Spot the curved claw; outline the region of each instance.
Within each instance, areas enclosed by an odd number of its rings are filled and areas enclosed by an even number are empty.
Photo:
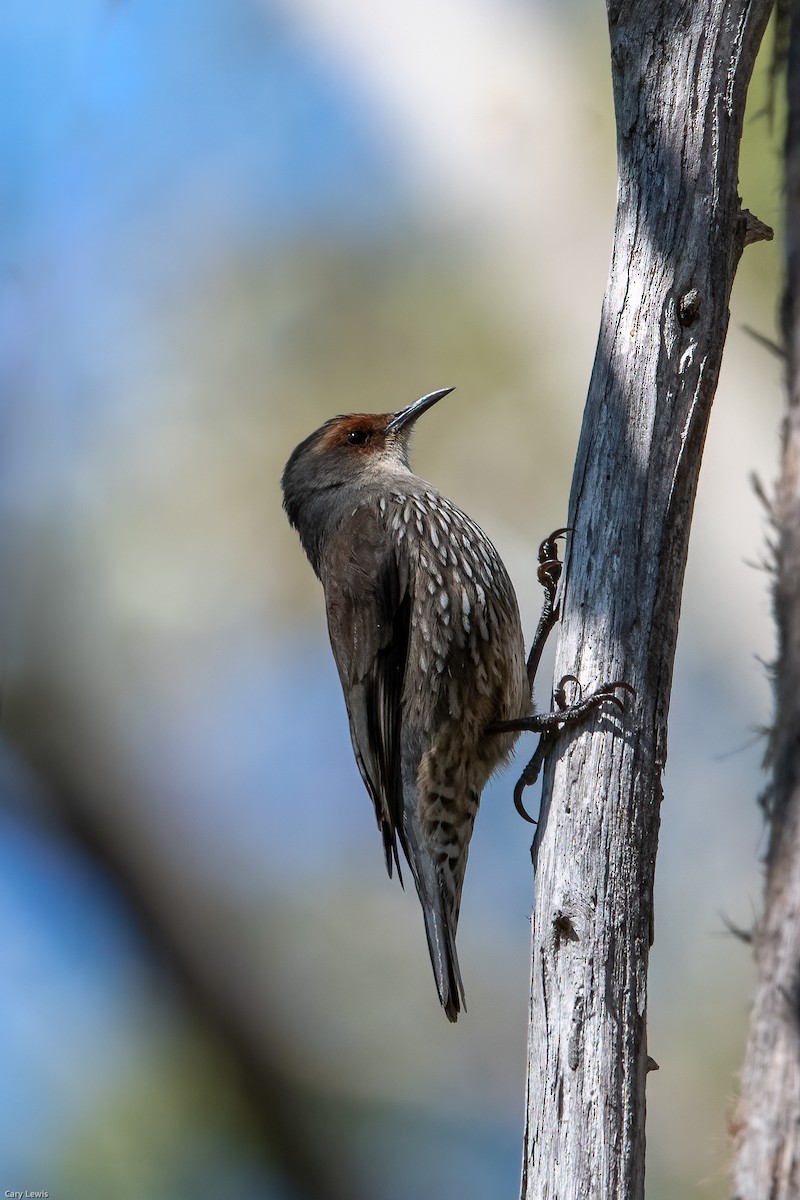
[[[515,787],[513,796],[515,809],[523,819],[529,823],[537,825],[537,821],[529,815],[524,806],[522,798],[525,788],[534,784],[537,780],[545,760],[548,738],[544,733],[540,739],[533,756],[526,766]]]
[[[577,699],[574,703],[580,703],[582,696],[582,686],[578,678],[572,674],[566,674],[561,679],[553,692],[553,698],[558,707],[562,709],[570,707],[566,699],[565,684],[571,681],[577,687]]]
[[[523,793],[528,784],[523,773],[515,786],[513,796],[514,806],[519,815],[527,822],[536,826],[537,821],[531,817],[525,808],[522,799]]]
[[[564,527],[555,531],[542,541],[539,547],[538,554],[539,567],[537,573],[537,577],[541,585],[555,590],[560,577],[563,565],[559,558],[556,543],[558,538],[564,536],[572,530],[568,527]]]
[[[634,696],[637,694],[634,687],[624,680],[614,680],[603,684],[584,699],[582,695],[582,687],[578,679],[573,675],[563,676],[554,692],[554,698],[560,709],[573,708],[578,708],[584,705],[592,708],[601,703],[607,701],[615,704],[623,714],[626,709],[623,700],[614,694],[617,689],[623,690]],[[567,705],[563,686],[569,681],[576,685],[578,692],[577,699],[571,704]]]
[[[551,533],[548,537],[544,539],[539,548],[539,559],[541,563],[547,558],[553,557],[556,553],[556,548],[554,544],[558,539],[575,530],[571,527],[562,527]]]
[[[542,586],[546,586],[551,583],[556,585],[560,576],[563,564],[557,557],[549,557],[551,558],[540,559],[540,563],[537,572],[537,577],[538,581]]]
[[[559,710],[549,715],[556,718],[562,728],[566,725],[576,723],[605,703],[610,703],[617,707],[620,713],[624,714],[625,708],[623,700],[615,694],[615,689],[622,689],[635,695],[635,689],[625,681],[612,681],[601,686],[587,696],[582,697],[579,683],[574,676],[564,676],[554,694],[554,700]],[[563,687],[567,681],[575,681],[579,690],[577,700],[570,704],[566,703]]]
[[[636,697],[636,689],[625,680],[616,680],[605,684],[595,692],[591,698],[596,697],[598,701],[605,700],[616,705],[620,712],[624,714],[625,710],[625,705],[622,699],[614,694],[616,689],[623,690]]]

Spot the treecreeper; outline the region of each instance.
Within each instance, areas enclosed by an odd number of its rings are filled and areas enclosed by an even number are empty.
[[[557,616],[556,591],[561,567],[554,544],[562,529],[541,543],[538,575],[545,589],[545,607],[527,660],[518,606],[512,582],[492,542],[469,516],[409,468],[409,442],[417,418],[454,389],[438,389],[395,413],[342,415],[332,418],[297,446],[282,473],[283,504],[324,591],[330,639],[346,702],[355,757],[375,809],[390,877],[395,865],[402,882],[399,846],[409,865],[419,897],[439,998],[448,1018],[454,1022],[465,1003],[455,941],[469,846],[482,791],[493,772],[509,758],[520,731],[531,730],[543,736],[517,787],[514,800],[522,813],[521,790],[536,778],[548,741],[565,725],[579,720],[605,701],[624,707],[615,690],[628,688],[622,680],[606,684],[569,706],[556,688],[557,711],[538,715],[532,711],[533,683],[544,641]]]

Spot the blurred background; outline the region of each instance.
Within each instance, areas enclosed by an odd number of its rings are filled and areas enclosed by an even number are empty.
[[[603,4],[568,0],[71,0],[7,0],[0,9],[0,926],[0,1189],[44,1189],[57,1198],[474,1200],[518,1194],[526,1057],[531,830],[514,814],[510,790],[532,742],[485,794],[473,844],[458,938],[470,1012],[451,1028],[438,1007],[417,900],[387,879],[372,809],[355,767],[319,589],[280,508],[279,473],[294,444],[335,412],[396,409],[435,387],[459,388],[418,427],[415,466],[487,528],[516,580],[529,637],[539,610],[534,558],[540,539],[563,522],[610,250],[615,190],[614,138]],[[648,1038],[661,1070],[649,1078],[649,1197],[724,1197],[729,1134],[751,990],[750,952],[726,927],[751,925],[759,906],[764,830],[757,802],[770,695],[763,661],[773,654],[764,514],[749,477],[775,478],[781,410],[781,364],[744,330],[775,338],[781,239],[747,249],[735,288],[732,322],[698,496],[677,658],[659,865]],[[780,123],[765,119],[767,63],[758,66],[740,171],[742,200],[765,222],[780,225]]]

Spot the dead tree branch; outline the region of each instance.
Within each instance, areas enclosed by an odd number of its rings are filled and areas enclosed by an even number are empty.
[[[564,733],[546,770],[541,823],[535,844],[536,906],[533,929],[527,1120],[522,1187],[524,1200],[588,1198],[642,1200],[644,1183],[645,1083],[649,1068],[646,1033],[647,971],[653,924],[653,885],[673,662],[690,525],[705,435],[726,336],[732,282],[744,244],[766,230],[742,209],[737,190],[738,155],[748,83],[772,3],[768,0],[608,0],[618,152],[618,205],[612,261],[572,487],[568,524],[574,529],[567,559],[555,677],[574,673],[588,689],[605,678],[626,678],[638,693],[624,718],[606,712],[584,730]]]
[[[757,979],[736,1122],[736,1150],[732,1194],[735,1200],[789,1200],[800,1195],[800,752],[797,744],[800,727],[800,18],[796,5],[791,5],[787,72],[789,113],[786,143],[786,276],[783,315],[783,333],[788,359],[788,405],[783,434],[782,458],[776,498],[769,511],[776,532],[774,606],[779,650],[774,670],[775,718],[767,760],[771,776],[765,804],[769,827],[764,906],[753,940]]]

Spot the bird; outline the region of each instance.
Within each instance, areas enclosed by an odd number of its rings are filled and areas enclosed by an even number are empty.
[[[332,417],[294,449],[282,475],[283,507],[323,588],[331,645],[345,699],[355,760],[374,806],[390,878],[395,867],[402,884],[401,850],[418,893],[440,1003],[451,1023],[467,1005],[456,948],[456,933],[469,848],[482,791],[491,775],[508,760],[521,730],[534,729],[546,735],[606,699],[618,701],[610,683],[576,705],[537,717],[532,711],[532,686],[542,640],[555,620],[554,594],[560,568],[551,538],[541,545],[539,574],[549,598],[528,660],[514,586],[496,548],[477,523],[436,488],[412,472],[409,456],[411,436],[419,417],[455,389],[443,387],[397,411],[379,414],[357,413]]]

